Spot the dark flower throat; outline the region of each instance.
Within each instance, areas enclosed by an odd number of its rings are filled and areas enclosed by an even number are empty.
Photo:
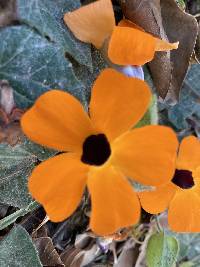
[[[110,145],[105,135],[103,134],[100,134],[96,135],[92,135],[86,138],[86,139],[83,144],[83,151],[81,159],[83,163],[87,163],[86,164],[99,166],[105,163],[109,157],[111,153],[111,150]]]
[[[176,169],[174,176],[172,180],[173,183],[183,189],[189,189],[193,187],[194,186],[194,182],[192,174],[192,172],[188,170],[180,170]]]

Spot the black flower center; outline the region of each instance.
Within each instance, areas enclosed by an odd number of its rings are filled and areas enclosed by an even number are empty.
[[[92,135],[86,138],[86,139],[83,144],[83,151],[81,159],[82,161],[83,162],[87,164],[100,166],[101,165],[105,163],[109,157],[111,153],[111,150],[110,145],[105,135],[103,134],[99,134],[97,135]]]
[[[194,182],[192,174],[192,172],[188,170],[180,170],[176,169],[174,176],[172,180],[173,183],[183,189],[188,189],[193,187],[194,186]]]

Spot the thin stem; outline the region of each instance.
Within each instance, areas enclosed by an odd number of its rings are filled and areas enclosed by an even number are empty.
[[[159,218],[158,216],[155,216],[155,219],[158,231],[161,232],[163,231],[163,229],[160,223]]]

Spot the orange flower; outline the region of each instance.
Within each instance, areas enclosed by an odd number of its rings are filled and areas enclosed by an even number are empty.
[[[123,20],[115,27],[115,19],[111,0],[100,0],[80,8],[72,12],[66,13],[64,17],[64,20],[66,24],[77,38],[83,42],[92,43],[96,48],[100,49],[105,43],[106,39],[110,38],[108,46],[108,57],[114,64],[123,65],[143,65],[152,60],[156,51],[165,51],[179,48],[178,47],[178,43],[168,43],[168,42],[157,38],[145,32],[142,28],[127,20]]]
[[[180,146],[179,153],[177,158],[176,169],[174,176],[171,182],[165,185],[157,187],[155,191],[138,193],[140,198],[142,206],[147,212],[154,214],[160,213],[169,207],[168,214],[168,220],[170,228],[174,231],[179,232],[200,232],[200,225],[199,221],[200,215],[200,143],[198,139],[192,135],[188,137],[184,138]]]
[[[79,101],[69,94],[58,90],[53,90],[46,93],[39,98],[30,110],[26,112],[21,121],[22,129],[27,136],[37,143],[59,150],[68,152],[59,155],[47,160],[35,168],[29,180],[29,189],[33,197],[42,204],[51,220],[56,222],[61,221],[70,216],[76,209],[80,201],[86,185],[91,195],[92,208],[90,226],[95,233],[102,235],[108,235],[123,227],[129,226],[138,222],[140,215],[140,204],[136,194],[126,178],[131,177],[141,183],[154,186],[166,183],[170,180],[174,172],[174,167],[177,145],[176,135],[171,129],[163,126],[148,126],[131,130],[132,126],[136,124],[143,116],[149,105],[151,94],[147,84],[141,80],[127,77],[111,69],[105,69],[94,83],[89,109],[89,117],[85,112]]]

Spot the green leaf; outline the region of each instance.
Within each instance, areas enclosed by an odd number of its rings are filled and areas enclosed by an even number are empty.
[[[8,267],[8,266],[12,267],[16,266],[25,267],[31,266],[29,267],[42,267],[42,265],[39,259],[39,257],[30,237],[29,236],[25,229],[20,226],[15,226],[10,232],[0,243],[0,266],[3,267]]]
[[[176,0],[177,3],[179,7],[183,10],[185,10],[186,7],[185,2],[184,0]]]
[[[33,211],[39,207],[39,204],[35,201],[34,201],[30,203],[27,207],[20,209],[13,213],[7,216],[0,220],[0,230],[2,230],[15,222],[18,218],[23,216],[32,211]]]
[[[89,102],[91,94],[91,89],[93,85],[94,82],[102,70],[103,70],[108,67],[108,65],[102,55],[100,51],[94,48],[93,47],[91,51],[93,68],[92,72],[86,67],[82,65],[80,65],[74,64],[74,70],[75,74],[84,85],[84,86],[86,89],[86,97],[88,102]]]
[[[164,233],[156,233],[151,236],[148,242],[146,254],[146,258],[147,266],[150,267],[172,267],[176,261],[178,254],[179,247],[178,242],[174,237],[165,235]]]
[[[191,126],[188,122],[188,118],[189,119],[191,120],[192,116],[194,116],[198,119],[196,120],[199,121],[200,115],[200,105],[199,101],[200,93],[199,81],[200,73],[200,68],[199,64],[196,64],[192,65],[185,79],[184,84],[180,93],[180,95],[179,102],[175,105],[173,107],[169,107],[168,114],[169,119],[171,123],[175,126],[177,130],[185,130],[191,128],[189,127],[194,127],[195,123],[191,123],[193,124]]]
[[[143,117],[137,124],[135,127],[137,128],[147,125],[154,125],[158,124],[158,112],[157,103],[157,99],[156,95],[153,95],[151,101],[150,105],[147,111]]]
[[[21,108],[26,108],[34,102],[38,96],[50,89],[58,88],[69,92],[85,104],[86,101],[85,96],[85,88],[77,79],[73,71],[72,65],[64,56],[62,49],[55,44],[47,41],[46,39],[42,37],[33,30],[26,26],[15,26],[6,28],[0,30],[0,39],[4,41],[0,41],[0,79],[5,79],[9,81],[14,90],[14,95],[17,106]]]
[[[36,157],[37,157],[38,160],[43,161],[53,156],[58,152],[54,150],[44,147],[33,142],[25,137],[24,138],[24,139],[21,145],[20,144],[21,148],[22,148]]]
[[[195,264],[193,262],[189,261],[188,262],[184,262],[179,265],[179,267],[193,267]]]
[[[17,207],[21,208],[27,206],[30,202],[31,198],[28,193],[27,188],[27,179],[31,172],[34,166],[34,164],[37,160],[36,156],[26,151],[18,145],[14,147],[9,146],[5,144],[1,144],[0,147],[0,203],[5,203]]]
[[[65,13],[71,11],[80,7],[80,0],[28,0],[17,0],[18,11],[19,19],[27,24],[32,27],[38,30],[38,32],[44,36],[48,37],[51,41],[55,43],[62,48],[64,54],[66,52],[68,53],[81,64],[88,66],[92,69],[92,65],[90,51],[90,46],[81,42],[77,40],[64,24],[63,17]]]

